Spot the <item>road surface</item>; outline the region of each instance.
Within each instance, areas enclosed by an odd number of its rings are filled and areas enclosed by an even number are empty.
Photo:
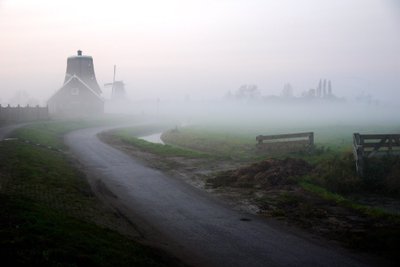
[[[158,242],[161,247],[194,266],[230,267],[287,266],[369,266],[366,261],[341,249],[287,231],[261,218],[231,210],[221,202],[204,192],[176,179],[169,177],[161,172],[145,166],[139,161],[116,149],[102,142],[96,137],[97,133],[107,129],[99,127],[73,131],[65,136],[65,142],[90,176],[91,186],[105,197],[127,217],[134,222],[147,240],[154,243]]]

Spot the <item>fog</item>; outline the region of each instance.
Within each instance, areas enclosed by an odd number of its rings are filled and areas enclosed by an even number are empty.
[[[392,124],[393,126],[398,125],[398,107],[389,105],[377,105],[353,102],[338,102],[340,103],[308,101],[296,103],[291,101],[285,102],[271,102],[267,101],[242,103],[223,100],[213,101],[156,101],[145,101],[136,103],[129,108],[123,106],[115,107],[110,107],[111,112],[137,114],[157,118],[170,118],[175,119],[177,126],[181,126],[195,124],[204,124],[224,127],[228,126],[257,127],[264,129],[270,127],[272,131],[277,128],[291,128],[295,129],[300,128],[304,131],[308,127],[337,125],[374,126]]]
[[[116,111],[147,113],[186,114],[186,120],[206,114],[214,114],[223,117],[240,110],[236,116],[248,119],[267,114],[307,117],[338,118],[342,116],[371,119],[374,113],[380,119],[397,119],[393,116],[400,94],[400,3],[394,0],[309,0],[301,1],[289,0],[277,1],[255,0],[212,0],[86,1],[45,1],[1,0],[0,5],[0,30],[1,34],[0,51],[0,103],[4,105],[21,103],[27,99],[44,106],[49,97],[62,86],[68,56],[75,55],[78,49],[93,57],[96,77],[103,90],[103,98],[109,98],[110,89],[102,86],[113,79],[113,64],[117,65],[117,79],[124,81],[131,105]],[[284,85],[290,82],[293,96],[299,98],[311,89],[315,89],[320,79],[331,79],[335,96],[345,101],[329,105],[324,102],[311,107],[307,104],[272,104],[264,99],[273,96],[281,96]],[[244,84],[254,84],[263,100],[246,103],[226,101],[226,94],[236,92]],[[367,99],[366,103],[360,103],[360,99]],[[314,112],[318,107],[324,107],[318,112]]]

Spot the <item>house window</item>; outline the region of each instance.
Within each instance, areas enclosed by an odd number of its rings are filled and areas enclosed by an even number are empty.
[[[71,94],[74,95],[79,95],[79,88],[72,88],[71,90]]]

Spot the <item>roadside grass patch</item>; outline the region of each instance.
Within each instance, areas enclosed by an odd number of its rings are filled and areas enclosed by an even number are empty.
[[[0,235],[0,255],[3,266],[131,266],[164,266],[162,257],[150,249],[142,246],[114,232],[69,216],[64,215],[62,211],[51,209],[43,203],[34,202],[30,199],[0,194],[0,224],[1,228]]]
[[[91,208],[95,206],[96,200],[93,196],[84,176],[72,168],[65,156],[58,152],[15,141],[9,141],[0,143],[1,154],[0,155],[0,170],[9,176],[3,185],[2,191],[17,196],[28,197],[37,202],[43,202],[47,205],[56,209],[67,210],[78,212],[82,209],[82,216],[83,214],[90,215],[90,210],[83,210],[85,208]]]
[[[163,132],[162,139],[166,142],[177,146],[205,152],[220,156],[228,159],[242,161],[255,161],[264,159],[270,157],[281,159],[288,157],[302,158],[313,164],[317,163],[323,160],[329,159],[343,152],[351,151],[351,144],[352,136],[348,129],[340,132],[338,137],[334,138],[332,135],[331,128],[327,129],[323,127],[315,132],[316,142],[313,148],[295,152],[265,151],[257,149],[255,137],[260,134],[275,134],[306,131],[306,129],[269,129],[264,131],[260,130],[256,131],[255,129],[248,130],[240,128],[232,129],[230,128],[198,126],[190,126]]]
[[[313,193],[317,195],[323,199],[334,202],[339,205],[355,210],[364,214],[371,217],[380,218],[386,218],[393,219],[399,223],[400,223],[400,215],[393,214],[386,211],[380,208],[370,207],[365,205],[359,204],[337,193],[333,193],[322,187],[306,182],[301,182],[300,185],[303,189],[309,192]]]
[[[133,146],[142,151],[143,151],[163,156],[174,156],[178,157],[199,158],[206,158],[211,156],[209,154],[189,149],[178,147],[172,145],[166,144],[158,144],[149,142],[136,137],[152,131],[147,130],[147,131],[142,128],[137,129],[135,128],[128,128],[126,129],[121,129],[112,131],[106,134],[114,137],[125,143]]]
[[[257,157],[256,153],[255,143],[253,144],[252,138],[245,137],[228,133],[208,131],[200,128],[191,127],[170,130],[163,133],[162,138],[166,143],[181,147],[182,147],[228,159],[237,160],[248,160]]]
[[[129,116],[118,116],[109,115],[99,118],[93,118],[69,120],[55,120],[43,121],[35,123],[16,129],[12,134],[13,136],[23,140],[28,140],[35,144],[41,144],[45,146],[49,146],[54,148],[61,149],[65,148],[65,145],[63,144],[62,135],[70,131],[85,128],[98,126],[105,125],[112,125],[120,123],[124,123],[134,121],[139,121],[139,119],[135,117]]]
[[[128,137],[137,137],[149,135],[155,133],[161,132],[167,128],[168,126],[165,124],[160,124],[162,123],[158,124],[148,124],[138,125],[131,127],[126,127],[117,129],[110,131],[112,133]]]
[[[62,134],[66,133],[66,132],[82,128],[90,127],[96,125],[96,122],[83,120],[79,120],[75,121],[51,121],[41,122],[30,125],[16,129],[12,135],[23,140],[28,140],[35,144],[40,144],[60,149],[65,148],[65,146],[62,141]]]
[[[119,217],[110,210],[94,196],[85,178],[84,174],[77,170],[69,158],[61,152],[17,140],[0,141],[0,254],[1,262],[7,266],[182,266],[181,263],[162,252],[142,245],[110,229],[118,229],[123,223]],[[13,134],[20,139],[35,140],[36,142],[62,148],[60,135],[70,130],[91,126],[90,122],[72,122],[49,122],[30,125],[26,128],[18,130]]]

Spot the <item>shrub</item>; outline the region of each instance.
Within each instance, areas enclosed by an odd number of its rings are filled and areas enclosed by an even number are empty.
[[[399,178],[400,170],[400,157],[382,157],[380,158],[372,158],[365,160],[365,171],[363,179],[366,189],[375,192],[380,191],[388,193],[400,193],[400,176]]]
[[[345,193],[354,192],[359,190],[362,184],[362,180],[356,174],[353,156],[351,153],[346,153],[342,156],[336,156],[330,159],[320,162],[317,166],[311,178],[312,182],[324,187],[333,192],[341,193]]]

